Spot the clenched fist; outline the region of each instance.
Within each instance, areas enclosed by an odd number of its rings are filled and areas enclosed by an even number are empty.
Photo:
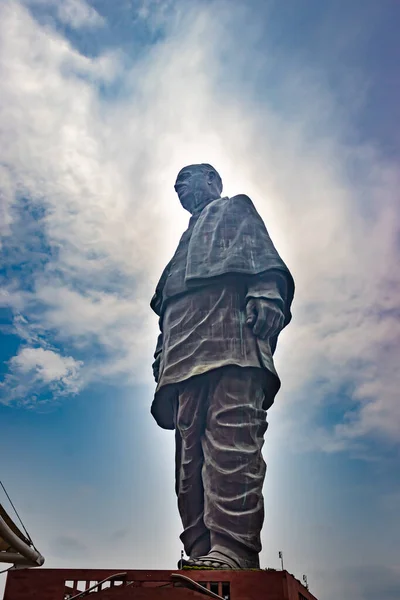
[[[246,305],[246,324],[252,328],[254,334],[261,339],[269,338],[279,333],[283,326],[284,322],[284,314],[276,302],[263,298],[250,298]]]

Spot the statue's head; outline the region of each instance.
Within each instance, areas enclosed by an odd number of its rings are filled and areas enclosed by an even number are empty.
[[[178,174],[174,188],[177,193],[182,206],[192,214],[198,213],[208,204],[221,196],[222,188],[222,181],[220,176],[216,170],[209,164],[195,164],[184,167]]]

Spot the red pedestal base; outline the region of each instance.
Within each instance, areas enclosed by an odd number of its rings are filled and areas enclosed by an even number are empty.
[[[181,571],[149,570],[42,569],[35,570],[25,569],[8,572],[4,600],[66,600],[94,587],[93,591],[88,592],[79,598],[93,600],[179,600],[192,599],[205,600],[212,597],[206,590],[228,600],[317,600],[297,579],[286,571],[267,570],[253,571],[242,570],[228,571],[187,570]],[[205,590],[182,580],[170,576],[174,573],[183,575],[200,584]],[[112,576],[116,576],[99,586],[94,586]]]

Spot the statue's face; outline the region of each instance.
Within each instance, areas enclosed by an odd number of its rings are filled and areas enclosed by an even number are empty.
[[[219,197],[219,192],[216,181],[214,172],[208,172],[198,165],[191,165],[184,168],[179,172],[174,188],[177,193],[182,206],[187,210],[192,213],[196,211],[196,209],[201,208],[211,200]]]

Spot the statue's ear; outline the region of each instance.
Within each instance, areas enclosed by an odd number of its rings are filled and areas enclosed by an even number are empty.
[[[209,171],[208,176],[208,183],[210,183],[210,184],[214,182],[215,181],[215,177],[216,175],[214,171]]]

